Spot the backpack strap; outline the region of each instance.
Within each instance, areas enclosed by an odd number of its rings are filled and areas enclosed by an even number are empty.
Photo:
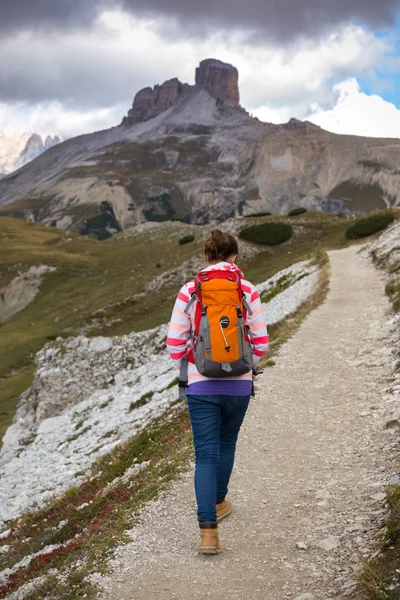
[[[247,315],[252,316],[253,314],[253,313],[248,302],[244,291],[242,291],[242,302],[245,309]]]
[[[188,360],[185,356],[181,361],[180,371],[178,383],[178,387],[179,393],[178,398],[181,400],[186,400],[186,390],[188,386]]]
[[[188,314],[190,309],[196,300],[200,301],[200,297],[199,293],[201,286],[201,281],[199,277],[199,275],[196,275],[198,276],[194,279],[195,287],[195,288],[191,295],[191,297],[189,301],[184,310],[184,314]]]
[[[191,298],[185,308],[184,311],[185,314],[189,314],[188,313],[191,307],[197,299],[197,294],[198,293],[194,292],[191,294]]]

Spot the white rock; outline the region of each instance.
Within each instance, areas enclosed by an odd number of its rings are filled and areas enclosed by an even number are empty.
[[[330,536],[326,538],[321,540],[317,543],[317,547],[318,547],[328,552],[329,552],[336,549],[340,547],[341,543],[339,538],[335,536]]]
[[[303,542],[297,542],[296,545],[297,549],[301,550],[306,551],[308,548],[307,544]]]
[[[113,342],[111,338],[102,337],[98,337],[92,339],[89,346],[89,350],[94,352],[101,353],[111,350],[112,346],[113,346]]]
[[[378,502],[381,502],[385,500],[386,498],[386,494],[384,493],[378,493],[371,496],[372,499]]]
[[[296,597],[295,600],[315,600],[315,596],[313,594],[309,593],[304,593],[299,596]]]

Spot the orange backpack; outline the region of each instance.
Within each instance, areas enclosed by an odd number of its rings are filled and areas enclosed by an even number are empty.
[[[190,308],[196,302],[195,313],[188,361],[196,364],[197,369],[202,375],[212,378],[222,378],[242,375],[252,370],[252,349],[249,328],[246,324],[246,315],[252,313],[241,285],[241,279],[238,273],[224,270],[200,272],[195,280],[195,289],[185,311],[187,315]]]

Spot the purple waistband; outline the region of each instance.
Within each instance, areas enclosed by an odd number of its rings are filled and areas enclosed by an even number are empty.
[[[252,380],[239,380],[209,379],[211,380],[197,382],[189,385],[187,389],[187,393],[193,395],[224,395],[243,396],[247,396],[251,394],[252,386]]]

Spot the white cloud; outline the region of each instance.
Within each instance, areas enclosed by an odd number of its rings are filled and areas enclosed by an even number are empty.
[[[376,95],[368,95],[360,91],[360,87],[355,77],[344,81],[334,86],[334,92],[340,94],[337,103],[332,110],[324,111],[314,107],[314,113],[309,120],[325,129],[333,132],[375,137],[387,137],[400,138],[400,110],[393,104]]]
[[[272,48],[259,52],[249,46],[242,49],[237,59],[243,89],[242,96],[245,105],[255,110],[266,105],[270,109],[292,106],[307,112],[307,107],[313,102],[318,101],[326,105],[333,105],[333,97],[330,90],[332,82],[360,73],[366,76],[373,76],[377,66],[382,64],[393,48],[384,40],[377,38],[370,32],[354,25],[347,25],[342,27],[335,33],[327,36],[318,42],[312,41],[303,42],[295,48]]]
[[[19,103],[13,106],[0,104],[0,129],[8,135],[15,133],[35,132],[45,135],[58,135],[64,138],[109,128],[118,125],[121,121],[125,111],[124,107],[118,106],[110,108],[82,111],[65,108],[61,103],[55,102],[38,104],[34,107]]]

